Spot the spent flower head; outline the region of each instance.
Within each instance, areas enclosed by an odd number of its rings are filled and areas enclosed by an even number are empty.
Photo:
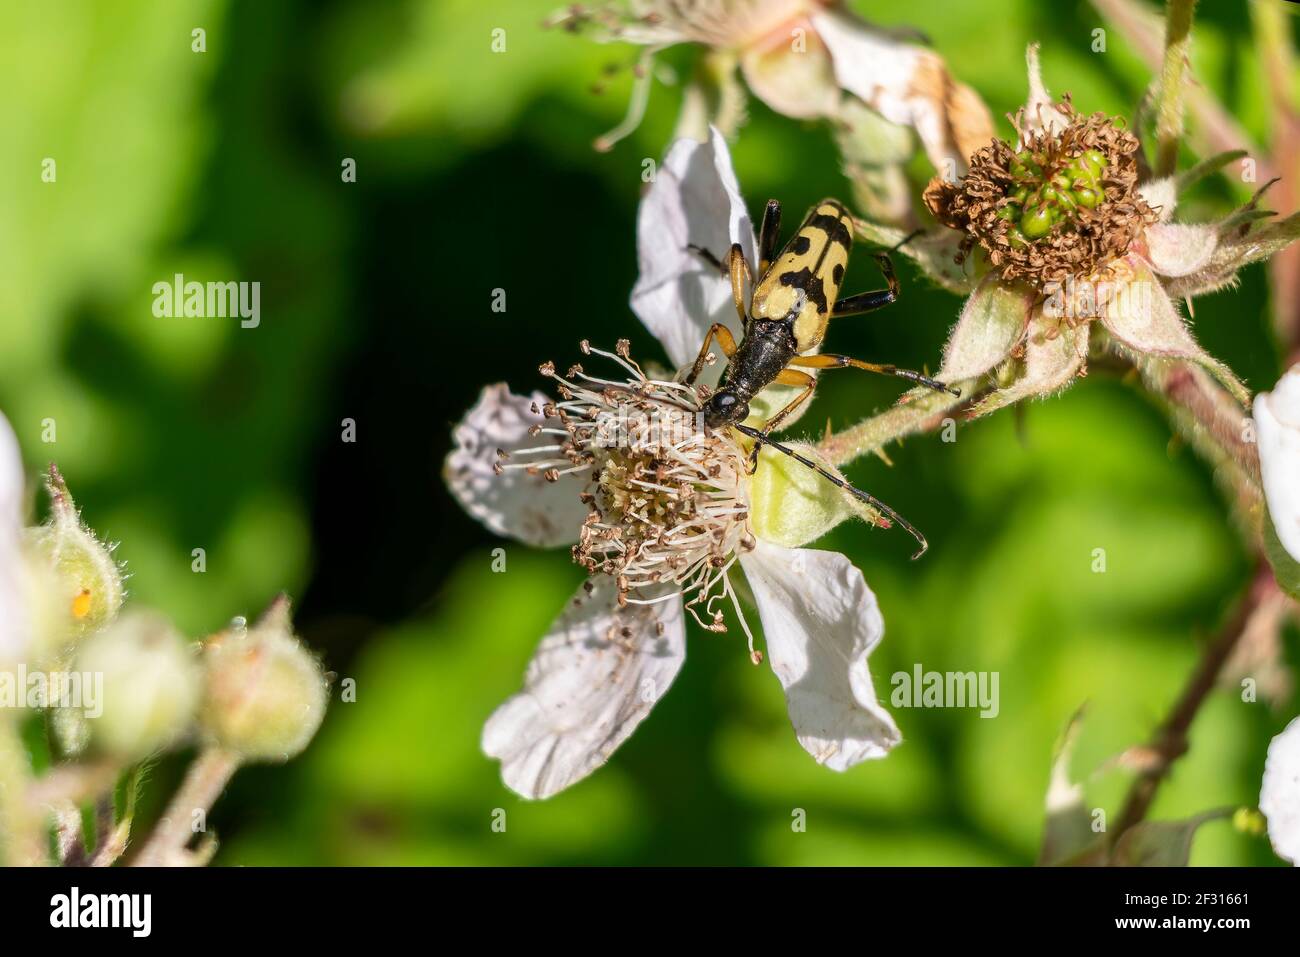
[[[1110,349],[1152,374],[1174,359],[1203,366],[1242,404],[1249,402],[1249,392],[1228,367],[1201,349],[1175,302],[1231,284],[1239,268],[1287,245],[1300,230],[1295,217],[1258,229],[1257,195],[1247,206],[1217,223],[1193,224],[1173,222],[1179,192],[1239,154],[1217,156],[1178,176],[1144,181],[1139,139],[1118,119],[1077,113],[1068,98],[1052,100],[1041,81],[1036,45],[1027,51],[1030,93],[1026,105],[1012,118],[1016,141],[993,140],[973,155],[968,173],[959,180],[936,178],[926,191],[926,203],[952,237],[962,277],[937,267],[933,250],[945,248],[943,236],[930,236],[909,249],[920,267],[951,288],[964,288],[971,293],[950,336],[938,377],[948,382],[992,374],[998,388],[974,406],[971,414],[981,415],[1026,398],[1052,394],[1086,373],[1090,351]]]

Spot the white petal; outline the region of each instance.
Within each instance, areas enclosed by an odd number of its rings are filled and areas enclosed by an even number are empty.
[[[786,691],[789,715],[800,743],[819,763],[840,772],[866,759],[881,758],[901,740],[901,734],[888,712],[877,702],[867,664],[868,656],[883,636],[884,622],[875,598],[858,569],[842,554],[827,551],[782,548],[760,540],[756,549],[740,559],[760,611],[770,664]]]
[[[1272,741],[1268,749],[1259,802],[1259,807],[1267,820],[1270,841],[1279,856],[1295,864],[1300,864],[1300,718],[1295,718]]]
[[[965,171],[968,155],[993,137],[993,127],[987,108],[970,89],[953,82],[942,59],[927,49],[898,41],[844,11],[835,8],[814,12],[809,18],[830,52],[838,83],[890,121],[915,129],[932,164],[941,171],[950,163],[955,172]]]
[[[639,276],[631,295],[631,308],[664,347],[672,362],[679,367],[696,358],[710,325],[724,322],[739,340],[741,331],[733,302],[730,281],[687,246],[694,244],[723,260],[734,243],[740,243],[749,262],[754,263],[756,244],[752,224],[740,193],[724,138],[713,128],[708,144],[684,139],[674,143],[639,206],[637,232]],[[713,372],[720,375],[722,363],[715,364]]]
[[[618,606],[613,581],[594,577],[590,595],[584,585],[542,641],[526,672],[523,690],[506,701],[489,718],[482,732],[482,749],[488,756],[500,759],[504,784],[526,798],[546,798],[568,787],[600,767],[637,726],[672,684],[685,658],[685,633],[681,600],[676,596],[654,604]]]
[[[1177,184],[1174,177],[1167,177],[1141,184],[1138,189],[1139,194],[1153,210],[1158,213],[1160,223],[1165,223],[1170,220],[1177,205]]]
[[[1206,266],[1218,245],[1217,231],[1211,225],[1158,223],[1148,228],[1145,233],[1146,257],[1156,272],[1164,276],[1181,277],[1198,271]]]
[[[22,661],[30,640],[26,602],[25,576],[21,562],[20,536],[22,524],[25,478],[17,440],[7,419],[0,413],[0,665]]]
[[[1300,561],[1300,365],[1296,365],[1282,377],[1272,392],[1259,394],[1254,401],[1254,413],[1263,484],[1269,512],[1282,545],[1296,561]]]
[[[1038,43],[1028,45],[1026,52],[1029,92],[1025,107],[1023,124],[1026,132],[1048,131],[1057,133],[1068,125],[1068,117],[1056,107],[1042,80]]]
[[[578,498],[589,476],[586,471],[561,476],[556,483],[522,469],[508,469],[496,475],[492,467],[500,461],[496,451],[501,448],[512,455],[504,464],[544,461],[546,455],[518,455],[520,450],[564,441],[564,436],[527,434],[529,427],[539,423],[558,428],[558,421],[545,419],[540,411],[548,400],[541,392],[526,397],[513,394],[503,382],[484,388],[479,400],[453,432],[454,447],[447,457],[443,473],[449,489],[467,511],[498,535],[508,536],[537,547],[553,547],[574,542],[589,510]]]

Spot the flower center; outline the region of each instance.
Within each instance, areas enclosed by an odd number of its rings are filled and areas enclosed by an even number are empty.
[[[705,431],[699,393],[682,383],[649,378],[629,356],[627,341],[621,340],[614,354],[582,344],[583,352],[615,360],[629,376],[621,381],[598,378],[575,366],[562,378],[548,362],[540,371],[557,382],[560,401],[547,406],[545,415],[560,422],[558,427],[533,426],[535,431],[556,434],[558,443],[530,451],[555,453],[552,460],[502,465],[501,469],[523,467],[557,481],[565,473],[582,473],[589,479],[580,496],[590,509],[572,553],[576,564],[616,580],[619,604],[656,602],[686,595],[686,608],[705,629],[726,632],[722,611],[714,605],[728,596],[740,611],[727,574],[740,552],[755,545],[749,527],[748,476],[745,451],[725,430]]]
[[[1024,281],[1035,287],[1096,274],[1121,257],[1157,216],[1137,192],[1137,138],[1101,112],[1084,117],[1074,111],[1067,98],[1052,108],[1068,120],[1062,129],[1026,129],[1023,112],[1014,118],[1022,148],[1017,151],[1004,141],[997,139],[971,156],[968,174],[957,184],[936,178],[926,190],[925,202],[941,223],[965,233],[959,262],[977,245],[983,250],[993,270],[1006,281]]]

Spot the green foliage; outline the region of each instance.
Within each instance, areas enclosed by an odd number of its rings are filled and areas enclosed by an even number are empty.
[[[1148,735],[1248,573],[1247,560],[1209,473],[1139,394],[1096,371],[1063,398],[958,427],[956,443],[921,436],[847,471],[927,533],[932,550],[914,565],[906,535],[846,522],[824,541],[859,564],[882,605],[888,632],[872,663],[877,691],[888,707],[891,674],[913,669],[999,672],[1001,711],[893,709],[906,740],[891,756],[839,776],[815,765],[795,740],[771,669],[750,665],[741,636],[691,633],[687,665],[671,692],[606,768],[551,802],[518,801],[477,749],[482,721],[517,685],[535,644],[580,579],[563,552],[541,555],[507,543],[507,572],[491,571],[493,540],[457,512],[436,479],[451,425],[491,380],[534,389],[538,361],[572,362],[579,339],[632,338],[637,356],[655,352],[625,305],[635,274],[634,221],[644,159],[661,157],[676,118],[680,90],[657,83],[642,127],[607,155],[588,146],[623,115],[631,80],[626,69],[594,96],[606,64],[631,64],[636,52],[538,28],[556,0],[400,0],[392,5],[84,3],[5,5],[0,21],[7,149],[0,156],[0,395],[31,463],[57,459],[93,527],[122,546],[131,594],[197,635],[259,610],[280,590],[306,596],[299,625],[339,677],[320,737],[285,769],[243,771],[212,817],[223,864],[527,864],[532,863],[1031,864],[1038,855],[1054,739],[1080,703],[1090,704],[1072,764],[1079,779]],[[917,25],[998,116],[1024,102],[1024,45],[1040,39],[1046,84],[1082,109],[1130,115],[1150,76],[1114,30],[1095,54],[1091,8],[1009,0],[992,16],[986,6],[922,0],[900,7],[857,4],[882,22]],[[1194,745],[1158,798],[1153,817],[1186,820],[1210,807],[1253,804],[1273,717],[1229,692],[1217,693],[1192,729]],[[791,122],[753,102],[734,155],[751,210],[772,195],[794,210],[847,190],[828,129]],[[903,269],[900,305],[830,330],[828,348],[904,366],[934,368],[961,301]],[[1272,383],[1279,361],[1268,337],[1263,269],[1251,268],[1238,290],[1197,300],[1197,338],[1249,382]],[[1195,72],[1259,138],[1265,113],[1248,23],[1210,17],[1197,27]],[[154,318],[149,287],[180,271],[189,279],[261,279],[263,324]],[[845,371],[827,379],[798,433],[846,426],[895,399],[896,384]],[[1263,840],[1210,826],[1191,845],[1196,865],[1271,862]],[[1230,211],[1249,190],[1209,176],[1183,208],[1194,221]],[[1116,771],[1089,782],[1088,799],[1116,814],[1127,776]],[[869,256],[854,256],[847,292],[880,285]],[[338,451],[341,417],[359,415],[359,445]],[[662,58],[681,78],[692,68],[689,50]],[[507,314],[488,311],[492,288],[509,290]],[[339,182],[342,158],[357,159],[357,184]],[[207,29],[207,54],[190,52],[190,30]],[[45,156],[57,159],[57,184],[40,181]],[[494,28],[506,29],[507,52],[490,52]],[[195,547],[206,549],[207,572],[190,571]],[[357,701],[339,701],[340,682],[352,678]],[[41,442],[45,419],[57,421],[57,442]]]

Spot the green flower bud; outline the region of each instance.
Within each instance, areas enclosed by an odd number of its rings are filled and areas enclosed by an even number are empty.
[[[178,741],[191,727],[199,698],[201,678],[194,646],[188,645],[167,620],[153,613],[131,612],[85,642],[76,656],[76,672],[95,677],[92,686],[102,678],[102,701],[93,701],[83,688],[81,710],[88,722],[92,748],[130,762],[141,759]]]
[[[52,465],[46,486],[52,501],[51,517],[46,524],[26,531],[28,552],[35,564],[52,570],[56,602],[63,620],[55,625],[62,634],[58,643],[77,642],[107,625],[116,615],[124,599],[123,575],[111,554],[112,549],[98,540],[93,531],[83,524],[62,477]]]
[[[250,761],[285,761],[302,751],[314,735],[323,719],[327,701],[327,681],[318,662],[293,634],[287,598],[279,598],[252,629],[232,628],[206,641],[203,658],[206,681],[199,721],[214,743]]]
[[[857,512],[850,497],[827,479],[790,457],[771,448],[764,448],[759,455],[759,464],[750,484],[751,527],[758,537],[785,547],[800,547],[818,538]],[[838,476],[837,470],[822,461],[811,446],[801,443],[786,443],[799,454],[825,467]]]
[[[1072,192],[1073,198],[1079,205],[1089,209],[1094,209],[1101,203],[1101,193],[1097,190],[1090,188],[1077,186]]]
[[[1027,209],[1021,219],[1019,226],[1024,236],[1031,240],[1040,238],[1049,232],[1053,224],[1050,210],[1045,205],[1039,205]]]
[[[1083,167],[1090,169],[1096,175],[1108,165],[1106,157],[1102,152],[1096,149],[1088,149],[1077,158]]]

